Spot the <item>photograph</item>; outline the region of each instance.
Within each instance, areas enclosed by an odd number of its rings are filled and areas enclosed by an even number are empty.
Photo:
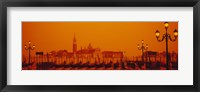
[[[200,17],[200,0],[3,0],[0,4],[0,32],[1,36],[0,44],[1,60],[0,64],[1,66],[0,71],[1,75],[0,82],[0,91],[5,92],[17,92],[21,91],[28,92],[39,91],[37,92],[56,91],[69,91],[80,92],[84,91],[97,92],[101,91],[106,92],[191,92],[195,92],[199,91],[200,78],[199,57]]]
[[[178,70],[178,21],[155,21],[149,22],[141,21],[80,21],[74,22],[66,21],[22,21],[22,53],[18,53],[22,55],[22,70]]]

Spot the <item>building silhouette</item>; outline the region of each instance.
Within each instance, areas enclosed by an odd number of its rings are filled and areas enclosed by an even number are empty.
[[[62,62],[69,63],[92,63],[90,64],[95,63],[103,63],[114,62],[118,62],[122,61],[123,57],[124,57],[123,52],[119,51],[101,51],[101,49],[99,48],[93,48],[93,47],[90,42],[89,45],[86,47],[82,48],[78,50],[77,47],[77,41],[75,35],[74,35],[72,44],[73,48],[72,47],[72,52],[68,52],[67,50],[62,50],[56,51],[58,52],[53,51],[48,55],[50,55],[49,57],[53,56],[53,57],[57,59],[52,59],[58,63],[64,63]]]

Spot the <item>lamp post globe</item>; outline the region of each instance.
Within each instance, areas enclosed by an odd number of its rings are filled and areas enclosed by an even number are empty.
[[[178,36],[178,32],[175,28],[174,32],[174,36],[177,37]]]
[[[155,33],[156,37],[158,38],[160,36],[160,32],[157,30]]]
[[[164,25],[166,29],[169,27],[169,23],[167,22],[165,22]]]

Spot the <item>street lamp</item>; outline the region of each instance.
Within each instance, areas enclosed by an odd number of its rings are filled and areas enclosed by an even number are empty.
[[[160,42],[164,41],[165,38],[166,44],[166,69],[169,70],[169,63],[168,50],[168,39],[173,42],[176,41],[176,40],[178,36],[178,32],[175,28],[174,33],[174,39],[171,38],[173,37],[169,36],[171,35],[167,33],[168,30],[169,24],[168,22],[165,22],[164,25],[166,32],[165,34],[163,34],[162,39],[159,39],[160,35],[160,33],[157,29],[155,33],[155,34],[158,41]]]
[[[29,65],[30,63],[30,51],[33,50],[34,50],[35,46],[36,45],[31,46],[31,40],[30,42],[29,40],[28,45],[29,46],[25,45],[25,50],[28,50],[29,56]]]
[[[138,47],[138,50],[142,50],[142,63],[144,63],[144,50],[147,50],[148,49],[148,45],[147,43],[145,47],[144,45],[144,41],[142,39],[142,46],[140,47],[139,43],[137,47]]]

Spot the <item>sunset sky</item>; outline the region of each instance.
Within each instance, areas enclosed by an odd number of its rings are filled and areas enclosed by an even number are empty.
[[[158,30],[160,31],[161,35],[166,32],[165,31],[164,22],[22,22],[22,54],[24,55],[28,55],[28,52],[27,52],[24,47],[26,43],[27,46],[29,40],[37,47],[30,53],[34,56],[36,51],[43,51],[44,53],[49,52],[53,50],[57,51],[58,50],[68,50],[68,52],[72,52],[72,46],[74,33],[76,37],[78,50],[82,47],[87,47],[90,42],[92,46],[94,47],[92,48],[100,48],[102,52],[103,51],[121,51],[126,52],[125,54],[129,57],[141,55],[141,51],[137,49],[137,43],[138,45],[139,43],[141,47],[141,41],[144,40],[144,43],[149,45],[149,49],[148,50],[152,51],[156,51],[160,52],[165,51],[165,41],[161,42],[158,42],[155,36],[155,31]],[[169,26],[168,30],[169,34],[173,37],[173,33],[174,29],[178,29],[178,22],[169,22]],[[174,42],[169,41],[169,52],[173,51],[178,52],[178,40]]]

